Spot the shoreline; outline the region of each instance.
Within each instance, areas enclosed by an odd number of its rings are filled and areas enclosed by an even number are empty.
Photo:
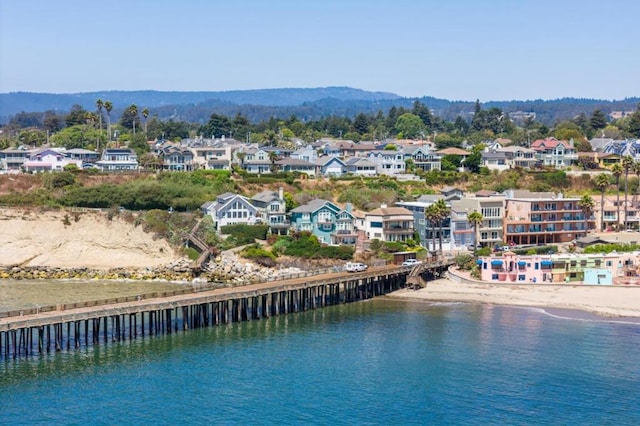
[[[418,290],[402,289],[384,296],[390,299],[418,302],[463,303],[469,303],[543,309],[547,314],[565,317],[573,311],[592,314],[601,319],[628,319],[632,322],[637,319],[640,323],[640,288],[607,286],[564,286],[544,285],[497,286],[490,283],[482,283],[474,284],[454,282],[446,278],[428,282],[426,287]],[[577,319],[582,319],[577,313],[568,316]]]

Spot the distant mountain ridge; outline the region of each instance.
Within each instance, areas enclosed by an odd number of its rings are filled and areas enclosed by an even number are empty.
[[[157,116],[161,119],[171,119],[202,123],[206,123],[213,112],[230,116],[240,113],[254,123],[274,117],[285,118],[295,114],[302,121],[314,120],[331,115],[353,117],[359,113],[374,114],[380,111],[387,112],[392,106],[410,109],[416,100],[425,104],[443,119],[453,120],[459,115],[469,118],[475,102],[463,101],[453,101],[431,97],[407,98],[388,92],[375,92],[347,87],[323,87],[319,88],[294,88],[191,92],[146,90],[134,91],[105,91],[65,94],[18,92],[0,94],[0,123],[6,123],[12,115],[21,112],[43,112],[47,110],[56,110],[61,113],[67,112],[76,103],[88,110],[95,110],[97,99],[110,100],[114,106],[111,117],[118,118],[123,109],[134,103],[141,109],[148,108],[152,116]],[[622,100],[610,100],[566,98],[553,100],[491,101],[483,103],[483,108],[497,107],[508,113],[516,111],[534,112],[538,121],[550,125],[559,120],[570,119],[581,113],[589,114],[597,108],[605,112],[635,110],[640,101],[639,96]]]

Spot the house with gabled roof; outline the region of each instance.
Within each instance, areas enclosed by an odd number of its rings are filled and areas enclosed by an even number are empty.
[[[441,170],[441,165],[442,155],[439,154],[428,145],[423,145],[417,146],[408,146],[403,149],[406,159],[410,159],[413,161],[415,168],[428,172],[432,170]]]
[[[405,173],[405,163],[404,154],[402,151],[388,150],[377,150],[369,152],[367,157],[371,162],[376,164],[376,170],[378,175],[393,175]]]
[[[318,170],[318,174],[324,176],[341,176],[346,173],[347,169],[347,165],[343,160],[338,157],[328,156],[324,156],[317,159],[316,164]]]
[[[0,151],[0,169],[11,170],[20,170],[23,165],[36,150],[28,149],[24,146],[21,146],[17,148],[8,148]]]
[[[258,210],[258,216],[263,222],[269,226],[269,232],[273,234],[286,235],[290,226],[290,222],[287,217],[286,210],[286,203],[284,196],[283,188],[281,186],[278,191],[265,190],[251,197],[250,201]]]
[[[162,167],[164,170],[175,171],[191,171],[199,166],[194,161],[194,154],[190,149],[174,145],[166,145],[158,150],[158,156],[162,162]]]
[[[540,139],[533,142],[532,141],[531,148],[536,151],[536,158],[540,163],[541,165],[554,167],[555,168],[563,168],[568,167],[577,162],[578,158],[577,154],[575,150],[573,140],[567,141],[558,140],[554,138],[548,138],[546,139]]]
[[[25,161],[23,165],[24,171],[29,172],[61,171],[68,165],[72,164],[81,169],[82,167],[82,160],[73,160],[68,158],[62,153],[52,149],[47,148],[38,150],[32,153],[28,160]]]
[[[293,159],[303,160],[308,162],[315,163],[318,158],[318,154],[316,149],[309,145],[300,148],[291,153],[290,157]]]
[[[345,159],[347,173],[360,176],[377,176],[377,164],[371,161],[367,158],[352,157]]]
[[[217,231],[220,231],[223,226],[237,224],[255,225],[262,222],[258,215],[258,209],[251,203],[249,199],[241,195],[228,192],[218,195],[215,201],[204,203],[201,207],[203,213],[210,215]]]
[[[355,245],[357,241],[357,233],[355,227],[355,218],[350,210],[350,205],[345,210],[330,201],[319,199],[315,199],[306,204],[291,210],[291,220],[292,228],[296,231],[307,231],[316,236],[321,243],[330,244],[340,244]]]

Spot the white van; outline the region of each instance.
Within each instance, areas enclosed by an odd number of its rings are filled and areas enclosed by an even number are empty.
[[[366,264],[360,263],[349,262],[345,264],[344,269],[345,271],[350,272],[360,272],[365,271],[368,267]]]

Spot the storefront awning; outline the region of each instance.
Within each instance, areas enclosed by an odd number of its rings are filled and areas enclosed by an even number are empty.
[[[491,263],[492,266],[501,266],[503,265],[503,261],[501,260],[492,260]]]
[[[541,265],[544,266],[552,266],[553,262],[550,260],[543,260],[542,262],[541,260]]]
[[[528,262],[524,261],[518,261],[518,266],[526,266],[526,263]]]

